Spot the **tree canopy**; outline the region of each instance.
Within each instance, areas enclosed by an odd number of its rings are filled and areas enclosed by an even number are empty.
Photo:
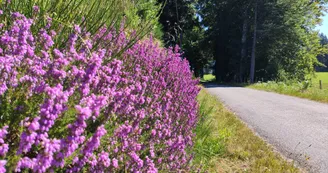
[[[218,81],[231,82],[244,82],[251,79],[251,82],[258,80],[302,80],[315,71],[315,67],[321,64],[317,58],[319,55],[324,54],[327,50],[320,42],[319,32],[314,29],[321,21],[327,0],[246,0],[242,1],[238,0],[167,0],[163,13],[160,17],[160,21],[163,26],[165,45],[180,44],[197,77],[200,70],[213,59],[215,62],[215,76]]]
[[[195,0],[158,0],[159,3],[164,3],[165,5],[162,13],[160,16],[159,21],[162,25],[164,34],[162,39],[166,47],[173,47],[178,44],[182,49],[185,57],[189,60],[191,67],[195,74],[197,76],[201,75],[201,69],[206,65],[213,55],[209,53],[210,49],[206,43],[205,30],[202,25],[198,9],[197,8],[198,2]]]
[[[316,71],[321,72],[328,72],[328,53],[322,55],[320,55],[317,57],[319,62],[322,64],[316,67]],[[327,36],[321,33],[319,36],[320,36],[320,41],[321,45],[327,47],[328,45],[328,40]]]

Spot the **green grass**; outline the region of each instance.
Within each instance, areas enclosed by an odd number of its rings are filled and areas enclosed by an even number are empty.
[[[315,77],[312,78],[313,87],[319,87],[319,83],[320,79],[322,81],[322,85],[323,89],[328,89],[328,72],[317,72]]]
[[[247,86],[247,87],[255,89],[263,90],[272,92],[276,92],[282,94],[299,97],[321,102],[328,103],[328,73],[316,73],[316,76],[311,79],[312,80],[312,84],[307,84],[306,82],[294,83],[287,84],[282,82],[274,82],[258,83],[251,85]],[[323,87],[322,91],[319,86],[319,80],[322,80],[322,89]]]
[[[210,82],[215,80],[215,76],[211,74],[205,74],[203,78],[202,77],[201,82]]]
[[[314,80],[321,80],[326,83],[328,83],[328,72],[317,72],[316,75],[317,76],[312,79]]]
[[[196,129],[195,146],[193,150],[194,156],[193,165],[197,168],[201,167],[202,171],[215,172],[260,172],[298,172],[300,171],[291,164],[285,160],[278,154],[260,138],[257,136],[242,122],[231,112],[224,107],[214,96],[212,96],[204,90],[199,93],[198,99],[200,106],[199,113],[201,117]]]

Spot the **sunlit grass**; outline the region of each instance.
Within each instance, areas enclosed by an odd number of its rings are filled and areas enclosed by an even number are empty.
[[[316,73],[316,76],[311,79],[313,83],[308,85],[304,82],[294,83],[288,84],[281,82],[274,82],[258,83],[251,85],[247,86],[250,88],[268,91],[272,92],[276,92],[282,94],[304,98],[316,101],[328,103],[328,73]],[[320,89],[319,84],[319,80],[323,81],[322,82],[322,89]]]
[[[312,78],[313,87],[317,87],[318,89],[319,85],[319,81],[321,80],[322,84],[322,88],[324,89],[328,89],[328,72],[317,72],[315,76],[315,77]]]
[[[216,78],[215,77],[213,74],[205,74],[201,80],[201,82],[208,82],[215,81]]]
[[[317,72],[316,75],[317,76],[312,79],[314,80],[321,80],[325,83],[328,83],[328,72]]]
[[[195,147],[193,151],[195,155],[193,163],[196,168],[201,167],[203,171],[214,172],[276,172],[299,172],[299,170],[285,160],[270,147],[260,138],[254,134],[251,130],[232,113],[228,110],[218,101],[216,97],[212,96],[204,90],[199,93],[198,99],[200,106],[199,112],[200,114],[200,120],[196,130]]]

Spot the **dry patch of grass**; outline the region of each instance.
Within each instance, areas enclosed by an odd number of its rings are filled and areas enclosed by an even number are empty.
[[[203,89],[199,94],[198,99],[200,106],[200,120],[196,129],[195,146],[194,150],[195,156],[193,162],[194,165],[210,172],[250,172],[254,173],[271,172],[299,172],[299,170],[293,166],[293,164],[288,162],[279,155],[273,151],[272,147],[268,146],[261,138],[257,136],[231,112],[224,107],[217,99],[216,97],[212,96]]]

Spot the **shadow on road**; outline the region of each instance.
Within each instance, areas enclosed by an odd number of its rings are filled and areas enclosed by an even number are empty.
[[[207,82],[202,82],[204,83],[200,83],[206,88],[229,88],[244,87],[248,85],[249,84],[244,84],[228,83],[223,83]]]

